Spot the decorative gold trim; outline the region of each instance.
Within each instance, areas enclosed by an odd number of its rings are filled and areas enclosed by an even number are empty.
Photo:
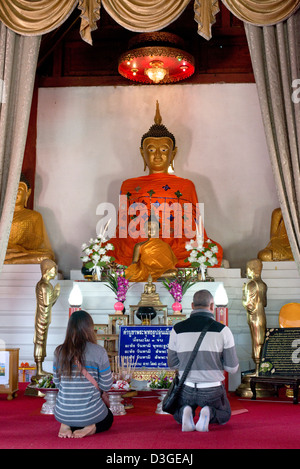
[[[174,58],[181,57],[181,61],[185,60],[194,65],[195,63],[193,56],[187,52],[177,48],[161,46],[147,46],[124,52],[119,59],[118,65],[125,61],[127,62],[136,58],[141,57],[150,57],[155,56],[172,57]]]
[[[165,369],[138,369],[136,368],[133,374],[133,379],[137,380],[138,381],[149,381],[153,379],[159,378],[162,374],[164,374],[169,377],[173,377],[177,374],[175,370]]]

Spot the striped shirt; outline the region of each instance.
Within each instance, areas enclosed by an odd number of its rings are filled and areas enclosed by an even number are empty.
[[[224,380],[224,370],[230,373],[235,373],[238,369],[239,365],[232,333],[228,327],[214,320],[201,344],[185,382],[196,383],[200,383],[207,387],[209,387]],[[213,318],[213,314],[207,311],[196,310],[191,313],[189,318],[174,325],[171,331],[168,350],[168,364],[170,368],[174,368],[179,370],[179,377],[181,376],[186,366],[194,347],[205,324]]]
[[[73,427],[83,427],[97,423],[103,420],[108,415],[108,410],[101,397],[99,392],[93,384],[79,372],[77,366],[73,367],[71,378],[63,375],[59,376],[59,364],[56,350],[54,354],[53,372],[53,376],[56,387],[59,389],[55,406],[54,415],[57,421]],[[110,366],[106,350],[102,346],[95,344],[87,343],[84,355],[84,362],[86,370],[91,374],[98,383],[101,390],[106,391],[110,390],[113,382]]]

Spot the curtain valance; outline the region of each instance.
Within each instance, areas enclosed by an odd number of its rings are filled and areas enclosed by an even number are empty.
[[[0,2],[0,20],[10,29],[18,34],[28,36],[41,35],[53,30],[62,24],[72,12],[78,3],[78,0],[37,0],[33,1],[29,0],[6,0]]]
[[[300,0],[222,0],[223,4],[237,17],[244,22],[259,26],[270,25],[276,24],[285,20],[293,14],[300,6]]]
[[[191,0],[101,0],[62,0],[7,0],[0,2],[0,20],[10,29],[19,34],[27,36],[44,34],[53,30],[62,24],[77,6],[81,13],[81,21],[80,32],[82,39],[91,44],[91,32],[97,28],[97,22],[100,18],[100,11],[101,3],[110,16],[119,24],[129,30],[139,32],[157,31],[166,27],[180,16]],[[275,24],[289,18],[300,6],[300,0],[222,0],[224,4],[233,14],[244,22],[262,26]],[[194,0],[194,18],[198,25],[198,33],[207,39],[211,39],[211,28],[215,21],[216,15],[219,11],[219,0]]]
[[[149,32],[161,30],[177,19],[192,0],[101,0],[65,0],[7,0],[0,3],[0,20],[11,30],[22,35],[41,35],[53,30],[62,24],[77,6],[81,13],[81,21],[80,32],[82,39],[91,44],[91,32],[97,28],[97,21],[99,20],[101,3],[105,9],[116,22],[128,30],[139,32]],[[207,39],[211,39],[211,27],[215,20],[215,16],[219,11],[219,0],[194,0],[194,18],[198,25],[198,33]]]

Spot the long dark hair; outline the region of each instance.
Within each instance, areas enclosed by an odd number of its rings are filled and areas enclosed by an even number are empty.
[[[87,342],[97,343],[96,336],[94,330],[94,325],[93,320],[89,313],[83,310],[79,310],[72,313],[69,319],[64,343],[57,347],[55,352],[57,356],[58,366],[58,375],[63,375],[71,376],[72,367],[77,361],[84,367],[83,356]]]

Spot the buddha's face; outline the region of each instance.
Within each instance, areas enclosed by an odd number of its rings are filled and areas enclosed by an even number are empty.
[[[31,192],[31,189],[28,189],[27,185],[23,182],[21,182],[20,181],[16,199],[16,208],[22,208],[27,206],[27,202]]]
[[[149,174],[162,173],[167,173],[169,166],[173,164],[173,161],[177,151],[177,147],[173,148],[173,142],[171,138],[167,137],[147,137],[143,142],[143,146],[140,150],[145,164],[149,169]]]
[[[148,222],[148,237],[153,238],[158,238],[159,236],[159,224],[156,222],[151,221],[153,222]]]
[[[251,279],[259,277],[261,272],[260,264],[255,262],[249,262],[246,267],[246,276]]]

